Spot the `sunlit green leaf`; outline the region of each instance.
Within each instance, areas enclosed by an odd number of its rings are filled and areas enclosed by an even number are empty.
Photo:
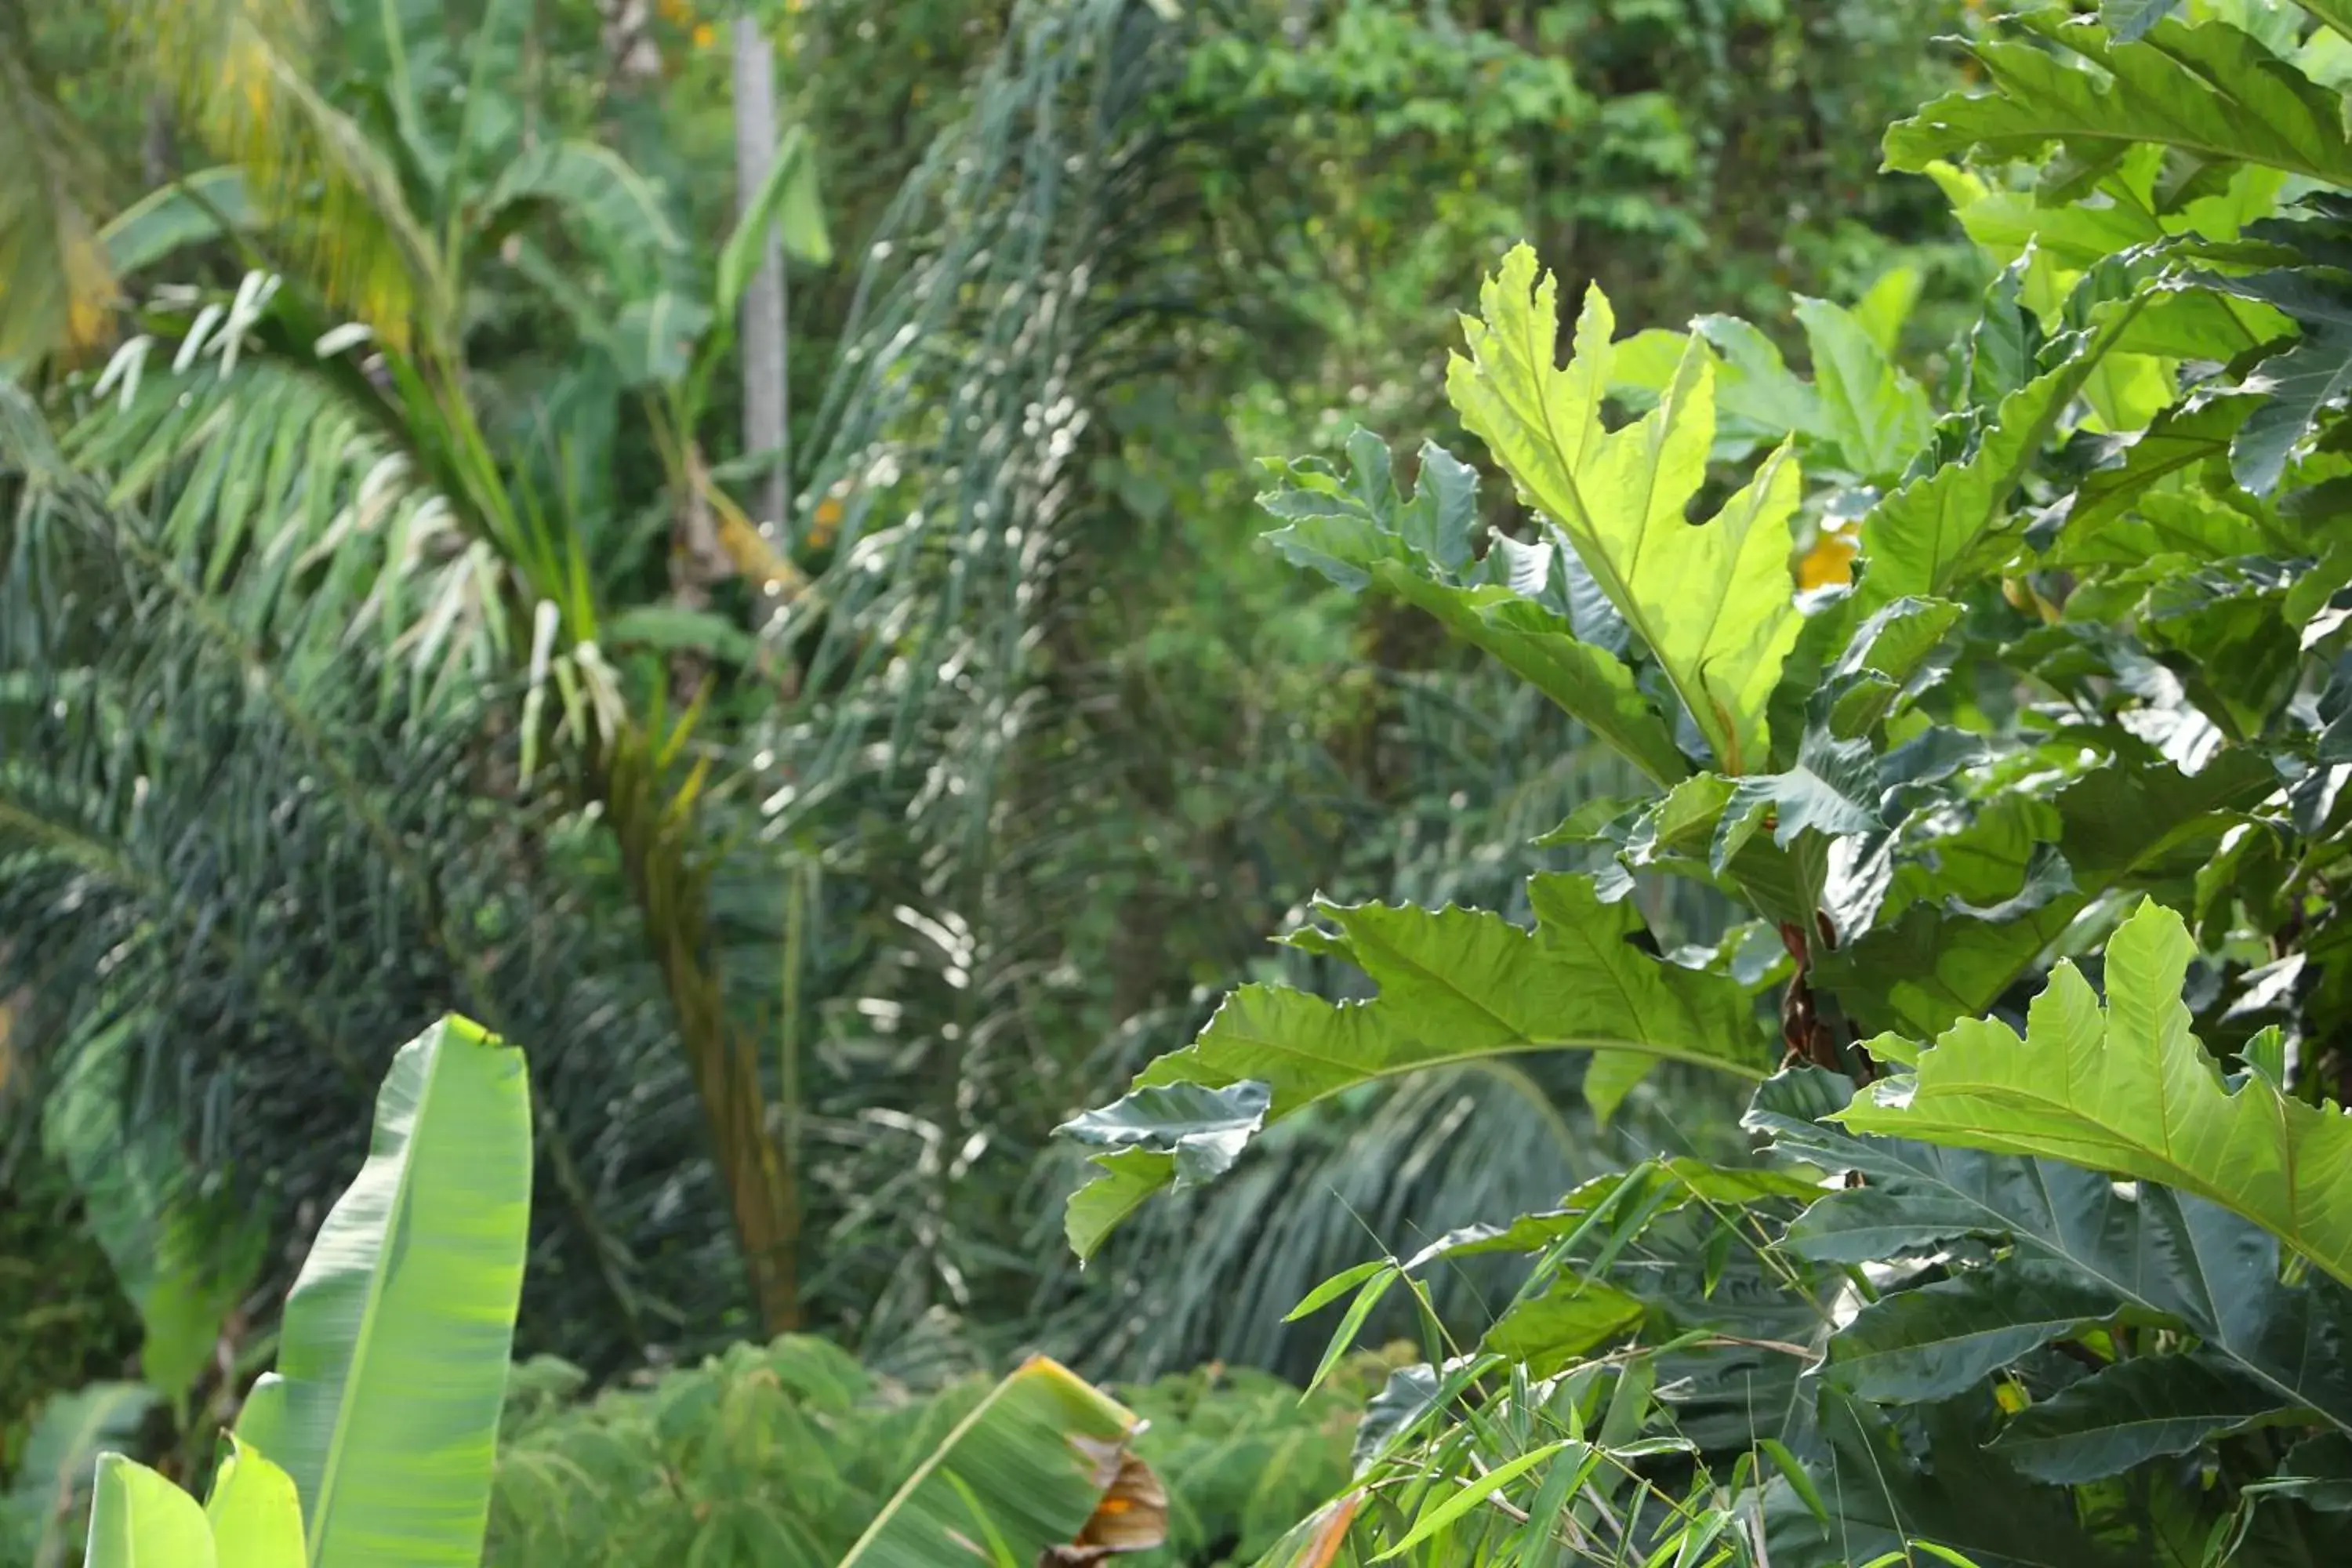
[[[212,1568],[215,1559],[212,1530],[199,1503],[158,1472],[113,1452],[98,1458],[85,1568]]]
[[[230,1452],[220,1461],[205,1509],[220,1562],[243,1568],[303,1568],[307,1561],[303,1540],[301,1505],[291,1478],[257,1450],[230,1438]]]
[[[1188,1083],[1220,1089],[1251,1079],[1271,1087],[1268,1124],[1354,1086],[1501,1053],[1565,1049],[1625,1052],[1643,1058],[1681,1060],[1737,1076],[1760,1078],[1768,1053],[1748,994],[1736,982],[1652,958],[1635,945],[1643,922],[1631,903],[1603,904],[1586,878],[1546,874],[1528,885],[1537,923],[1531,931],[1490,912],[1373,905],[1319,907],[1329,926],[1318,946],[1357,964],[1380,988],[1372,999],[1338,1004],[1281,985],[1252,984],[1231,994],[1193,1045],[1157,1061],[1136,1080],[1138,1089]],[[1096,1159],[1109,1173],[1073,1199],[1073,1240],[1099,1237],[1154,1185],[1174,1178],[1173,1158],[1131,1150]]]
[[[1601,420],[1612,355],[1613,313],[1597,288],[1587,294],[1568,365],[1553,362],[1559,327],[1555,280],[1539,273],[1533,249],[1519,246],[1481,291],[1482,320],[1464,319],[1470,353],[1451,362],[1447,386],[1456,408],[1533,502],[1559,525],[1612,605],[1657,659],[1726,773],[1759,768],[1769,755],[1765,707],[1800,623],[1787,566],[1800,481],[1794,458],[1780,450],[1709,521],[1695,528],[1684,515],[1703,484],[1715,432],[1714,354],[1694,335],[1656,409],[1614,432]]]
[[[1838,1115],[1854,1129],[1985,1150],[2055,1157],[2167,1184],[2231,1209],[2278,1236],[2340,1280],[2352,1282],[2352,1121],[2282,1095],[2258,1078],[2231,1092],[2191,1029],[2179,991],[2194,950],[2179,915],[2147,901],[2116,931],[2105,948],[2105,1005],[2072,963],[2061,963],[2031,1009],[2027,1037],[1995,1020],[1963,1019],[1919,1055],[1916,1068],[1875,1088]]]
[[[528,1089],[520,1053],[453,1016],[402,1047],[382,1086],[370,1158],[324,1222],[286,1304],[277,1367],[249,1396],[236,1433],[292,1476],[303,1500],[310,1562],[331,1564],[348,1552],[386,1563],[472,1564],[478,1557],[488,1502],[494,1442],[522,1280],[532,1164]]]
[[[2190,27],[2176,20],[2155,20],[2138,42],[2115,42],[2093,21],[2069,19],[2062,10],[2030,13],[2021,20],[2058,49],[2030,41],[1980,40],[1970,49],[1990,77],[1993,91],[1947,95],[1889,130],[1887,159],[1894,167],[1916,171],[1931,160],[1971,151],[2014,158],[2034,156],[2055,142],[2081,145],[2087,158],[2120,141],[2183,148],[2204,156],[2263,164],[2336,184],[2352,184],[2352,151],[2336,100],[2250,36],[2221,22]],[[2061,51],[2101,68],[2095,72],[2074,68]]]
[[[1360,430],[1349,441],[1350,471],[1344,479],[1318,463],[1286,464],[1280,487],[1259,497],[1261,506],[1286,523],[1267,539],[1285,556],[1350,587],[1375,586],[1423,609],[1465,641],[1486,650],[1663,784],[1682,778],[1689,770],[1664,720],[1639,689],[1621,652],[1579,626],[1566,547],[1549,541],[1529,545],[1497,535],[1483,558],[1473,557],[1472,537],[1477,521],[1475,473],[1434,445],[1422,449],[1420,479],[1409,500],[1399,495],[1386,447]]]

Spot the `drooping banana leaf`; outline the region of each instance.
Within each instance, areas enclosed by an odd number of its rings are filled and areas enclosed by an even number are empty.
[[[1157,1489],[1139,1483],[1128,1444],[1139,1424],[1138,1416],[1057,1363],[1042,1357],[1030,1360],[999,1384],[907,1481],[845,1557],[839,1568],[940,1568],[950,1564],[1013,1564],[1028,1568],[1048,1552],[1078,1542],[1115,1484],[1135,1493]]]
[[[237,1437],[275,1459],[294,1479],[302,1500],[309,1563],[472,1565],[486,1530],[494,1446],[524,1267],[531,1164],[527,1080],[521,1054],[453,1016],[402,1047],[380,1091],[371,1155],[322,1226],[285,1308],[278,1369],[256,1386],[236,1426]]]

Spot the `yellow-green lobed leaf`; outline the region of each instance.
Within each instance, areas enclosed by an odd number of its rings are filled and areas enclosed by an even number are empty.
[[[1597,286],[1587,292],[1567,365],[1553,363],[1559,328],[1557,284],[1522,244],[1481,290],[1482,319],[1464,318],[1469,353],[1449,365],[1448,391],[1465,425],[1484,440],[1526,497],[1557,521],[1607,597],[1654,655],[1727,773],[1769,766],[1767,702],[1801,625],[1788,562],[1801,480],[1797,463],[1784,445],[1709,521],[1694,528],[1685,513],[1704,484],[1716,426],[1714,353],[1696,334],[1685,340],[1675,373],[1650,414],[1612,431],[1601,416],[1612,369],[1614,315]]]
[[[2071,963],[2061,963],[2031,1008],[2024,1037],[1996,1019],[1963,1019],[1919,1055],[1912,1071],[1881,1082],[1834,1118],[1858,1131],[1994,1152],[2050,1157],[2158,1183],[2205,1197],[2264,1227],[2338,1279],[2352,1285],[2352,1120],[2334,1106],[2315,1108],[2284,1095],[2257,1074],[2232,1090],[2195,1035],[2180,992],[2196,949],[2179,914],[2146,900],[2112,936],[2105,952],[2106,1005]]]

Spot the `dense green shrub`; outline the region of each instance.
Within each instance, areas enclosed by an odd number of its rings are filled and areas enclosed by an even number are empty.
[[[787,1336],[766,1346],[751,1344],[582,1400],[583,1373],[549,1357],[518,1366],[509,1390],[486,1560],[490,1568],[626,1568],[667,1562],[824,1568],[839,1559],[915,1468],[987,1392],[987,1379],[967,1376],[924,1393],[869,1373],[842,1350],[820,1340]],[[1133,1447],[1159,1476],[1170,1498],[1168,1546],[1126,1559],[1140,1568],[1205,1568],[1250,1563],[1347,1478],[1358,1413],[1386,1366],[1367,1356],[1302,1403],[1296,1389],[1249,1370],[1208,1368],[1114,1392],[1150,1424]]]

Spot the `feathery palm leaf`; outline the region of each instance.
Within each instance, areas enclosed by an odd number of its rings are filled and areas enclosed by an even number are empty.
[[[659,997],[604,911],[614,895],[583,852],[593,827],[514,788],[512,747],[490,727],[511,697],[497,689],[425,707],[386,673],[384,650],[362,639],[334,658],[278,658],[276,648],[327,646],[341,605],[329,595],[316,627],[291,594],[260,636],[238,621],[236,580],[204,592],[202,558],[172,550],[163,522],[118,506],[40,444],[38,414],[6,392],[11,579],[33,561],[55,592],[40,600],[38,657],[8,659],[0,685],[0,927],[12,932],[5,988],[26,984],[34,1002],[11,1036],[36,1089],[111,1037],[121,1039],[131,1125],[169,1127],[200,1169],[224,1177],[284,1235],[347,1178],[358,1144],[319,1136],[320,1127],[358,1126],[384,1047],[458,1003],[506,1032],[546,1041],[536,1076],[542,1194],[532,1296],[589,1330],[605,1364],[678,1331],[712,1335],[725,1294],[667,1303],[649,1289],[640,1249],[682,1252],[705,1281],[730,1274],[689,1099]],[[629,1083],[629,1114],[613,1114],[614,1082]]]
[[[85,353],[103,341],[117,291],[115,277],[88,203],[95,161],[37,75],[26,12],[14,5],[0,11],[0,363],[34,362],[58,349]]]
[[[369,323],[387,343],[406,346],[414,322],[430,340],[448,328],[452,301],[429,237],[411,211],[396,170],[358,125],[321,97],[310,78],[320,20],[310,0],[105,0],[115,33],[174,101],[183,122],[215,156],[239,168],[249,200],[265,217],[266,242],[284,266],[306,278],[327,304]]]

